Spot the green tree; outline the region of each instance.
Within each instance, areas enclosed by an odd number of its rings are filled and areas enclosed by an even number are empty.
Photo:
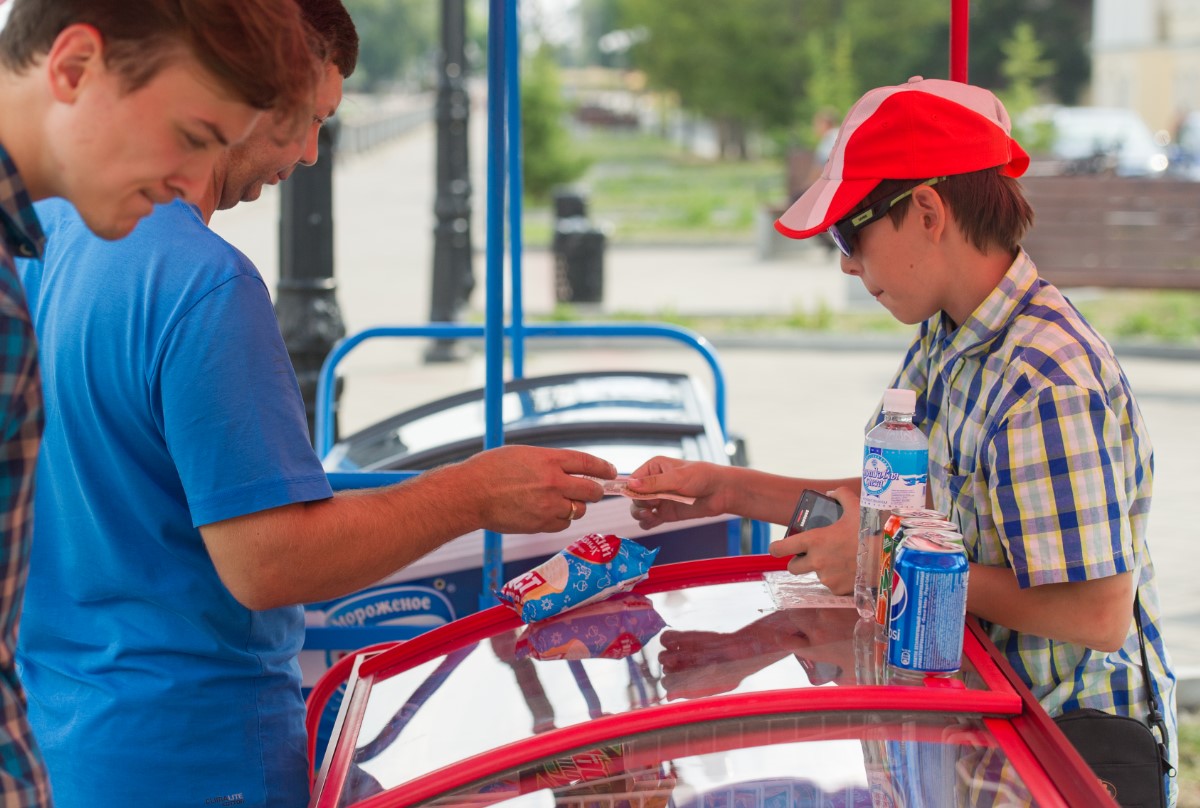
[[[562,95],[558,69],[550,48],[542,47],[528,60],[521,78],[521,123],[524,191],[533,200],[544,200],[555,186],[575,181],[587,170],[588,162],[574,154],[564,122],[568,110]]]
[[[949,0],[796,0],[740,0],[734,3],[698,3],[693,0],[620,0],[621,27],[645,27],[650,37],[632,53],[637,66],[645,71],[652,87],[675,92],[684,108],[714,120],[733,143],[729,153],[745,152],[735,144],[746,131],[804,131],[816,110],[826,105],[841,107],[872,87],[902,83],[914,75],[941,79],[949,76]],[[1005,43],[1017,21],[1029,21],[1035,30],[1056,30],[1054,53],[1045,57],[1054,69],[1045,79],[1056,96],[1070,103],[1087,79],[1086,40],[1090,25],[1090,0],[979,0],[971,9],[968,76],[973,83],[1000,91],[1007,87]]]
[[[434,60],[438,51],[440,32],[439,4],[428,0],[344,0],[361,38],[358,68],[351,80],[355,86],[366,91],[373,91],[388,83],[407,78],[428,80],[434,67]]]
[[[927,78],[948,78],[949,0],[906,0],[901,4],[888,0],[846,0],[840,7],[840,24],[853,33],[853,56],[854,72],[857,83],[855,98],[873,87],[900,84],[917,74]]]
[[[619,28],[619,15],[618,0],[580,0],[580,19],[582,32],[579,58],[580,64],[613,67],[623,64],[623,55],[603,52],[598,48],[601,37]]]
[[[860,94],[854,68],[852,36],[848,27],[838,23],[831,38],[812,31],[805,37],[805,46],[810,70],[803,97],[799,103],[799,120],[803,122],[833,113],[835,118],[831,123],[836,124]],[[800,139],[805,146],[814,147],[821,133],[802,127]]]
[[[1015,25],[1012,36],[1002,44],[1002,51],[1006,57],[1001,69],[1005,80],[1005,89],[998,93],[1013,120],[1014,136],[1028,151],[1038,151],[1048,146],[1053,136],[1053,126],[1047,122],[1023,124],[1022,113],[1039,103],[1042,95],[1041,87],[1054,70],[1053,64],[1043,56],[1043,49],[1035,34],[1033,25],[1026,20]]]
[[[1053,49],[1044,56],[1052,65],[1052,72],[1047,76],[1046,86],[1055,99],[1065,104],[1077,104],[1090,79],[1091,61],[1088,46],[1091,33],[1093,0],[989,0],[973,3],[971,8],[970,77],[972,83],[999,90],[1008,85],[1003,69],[1008,57],[1004,49],[1016,22],[1026,22],[1047,41],[1053,41]]]
[[[650,37],[634,49],[634,63],[645,71],[652,87],[675,92],[684,107],[716,122],[724,155],[746,156],[746,132],[790,125],[795,120],[797,100],[801,97],[806,74],[802,32],[820,24],[829,0],[741,0],[735,3],[697,3],[692,0],[623,0],[621,8],[624,27],[644,26]]]

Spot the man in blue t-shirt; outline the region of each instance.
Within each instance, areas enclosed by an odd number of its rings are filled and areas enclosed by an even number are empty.
[[[214,209],[257,197],[263,184],[283,180],[298,163],[316,160],[316,131],[341,101],[342,80],[354,67],[358,39],[339,0],[298,0],[325,38],[329,54],[312,121],[302,138],[282,141],[273,121],[265,120],[217,166],[212,186],[197,207],[182,202],[161,206],[126,239],[112,244],[92,238],[70,206],[56,201],[38,207],[49,240],[45,256],[22,267],[44,363],[49,409],[44,449],[38,465],[37,525],[18,661],[60,806],[123,805],[303,805],[309,792],[298,657],[303,635],[302,602],[324,600],[363,588],[452,538],[484,527],[511,534],[562,530],[603,494],[598,483],[571,475],[615,476],[611,464],[583,453],[515,446],[492,450],[389,489],[333,495],[310,441],[299,389],[262,278],[248,260],[205,226]]]
[[[13,0],[0,30],[0,805],[16,808],[51,805],[52,797],[45,766],[27,716],[26,701],[14,662],[32,538],[35,475],[45,412],[34,327],[12,258],[41,256],[45,236],[32,203],[56,196],[75,204],[87,228],[109,239],[124,236],[161,200],[199,199],[222,149],[245,136],[263,109],[307,114],[319,62],[312,58],[304,25],[294,3],[277,0]],[[278,32],[272,41],[253,35],[266,28]]]

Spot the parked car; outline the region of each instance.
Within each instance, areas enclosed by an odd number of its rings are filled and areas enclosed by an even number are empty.
[[[1058,165],[1056,173],[1113,174],[1126,177],[1159,177],[1167,171],[1170,160],[1165,146],[1159,142],[1146,122],[1134,110],[1114,107],[1080,107],[1053,106],[1036,108],[1022,116],[1021,126],[1029,131],[1048,124],[1051,130],[1048,157]]]

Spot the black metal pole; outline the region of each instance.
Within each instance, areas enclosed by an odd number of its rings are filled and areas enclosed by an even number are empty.
[[[276,315],[298,379],[305,404],[311,438],[313,434],[317,380],[322,363],[335,344],[346,332],[336,297],[336,282],[334,277],[333,208],[332,182],[337,123],[334,117],[319,130],[317,163],[312,166],[299,166],[290,178],[281,185],[280,240],[280,272],[276,298]]]
[[[430,322],[455,322],[462,307],[468,302],[475,283],[472,263],[471,214],[471,185],[469,171],[468,133],[469,99],[466,88],[466,59],[465,55],[466,21],[464,0],[441,0],[441,30],[442,46],[436,106],[436,184],[434,242],[430,314]],[[452,361],[458,358],[454,340],[435,340],[425,351],[426,362]]]

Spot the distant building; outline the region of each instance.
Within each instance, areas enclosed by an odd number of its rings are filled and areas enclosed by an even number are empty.
[[[1093,59],[1091,104],[1098,105],[1136,109],[1153,129],[1173,132],[1178,121],[1188,112],[1200,109],[1200,0],[1094,0],[1092,55]]]

